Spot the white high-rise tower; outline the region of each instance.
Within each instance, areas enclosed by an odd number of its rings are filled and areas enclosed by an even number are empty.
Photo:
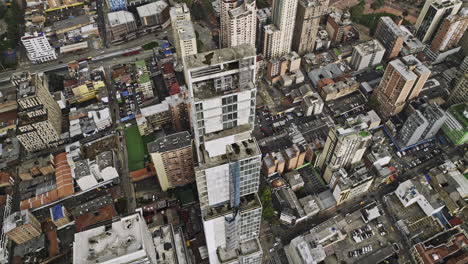
[[[297,8],[298,4],[298,0],[274,0],[272,10],[272,24],[265,26],[265,36],[263,54],[266,59],[277,58],[287,54],[291,51]]]
[[[260,228],[262,207],[257,195],[261,161],[261,153],[255,139],[251,134],[254,126],[256,89],[254,85],[256,65],[256,51],[252,45],[244,44],[234,47],[222,49],[185,57],[184,64],[186,82],[189,89],[191,100],[191,120],[199,164],[195,169],[196,179],[210,263],[224,263],[229,260],[233,263],[262,263],[262,252],[258,239]]]
[[[255,45],[256,37],[256,17],[257,9],[255,0],[221,0],[221,10],[220,14],[221,20],[221,29],[220,38],[222,47],[226,48],[244,44],[248,44]]]

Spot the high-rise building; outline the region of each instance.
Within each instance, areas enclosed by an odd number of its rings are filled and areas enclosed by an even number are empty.
[[[299,0],[297,10],[295,25],[295,33],[293,37],[293,48],[299,55],[303,55],[307,53],[313,52],[319,28],[320,20],[322,15],[324,15],[329,3],[329,0]]]
[[[395,22],[389,17],[385,16],[380,18],[379,22],[375,31],[374,37],[385,47],[386,51],[385,58],[389,60],[396,58],[401,50],[405,39],[405,34]]]
[[[21,244],[32,239],[33,238],[41,235],[42,231],[41,227],[41,223],[36,219],[36,217],[27,210],[21,210],[23,211],[16,212],[8,216],[3,224],[3,231],[6,236],[17,244]]]
[[[195,169],[195,173],[210,263],[224,263],[229,260],[244,263],[261,263],[262,253],[258,240],[262,208],[257,195],[261,161],[261,153],[255,139],[251,134],[254,125],[256,89],[254,85],[256,65],[256,51],[252,45],[243,44],[238,46],[203,53],[186,57],[184,61],[185,76],[191,99],[191,119],[199,165]]]
[[[255,0],[245,0],[241,1],[237,0],[220,0],[221,4],[220,20],[221,26],[220,36],[221,46],[226,48],[244,44],[250,44],[255,46],[256,38],[257,9]]]
[[[374,99],[378,102],[379,106],[378,110],[383,118],[386,119],[401,112],[408,101],[416,98],[419,94],[426,81],[430,75],[431,71],[411,54],[400,59],[395,59],[388,64],[381,81],[378,87],[374,91]]]
[[[186,185],[195,181],[193,156],[192,141],[191,135],[186,131],[177,133],[158,139],[156,141],[148,143],[148,150],[151,156],[151,158],[156,169],[158,180],[164,192],[168,189]]]
[[[466,102],[457,105],[453,105],[448,109],[447,114],[447,118],[445,124],[442,126],[442,130],[446,136],[452,143],[456,145],[460,145],[464,144],[468,142],[468,106]]]
[[[428,139],[434,137],[444,123],[446,118],[445,112],[437,105],[433,104],[424,104],[409,115],[407,119],[400,130],[399,129],[398,139],[403,145],[405,147],[410,146],[415,144],[419,141],[424,139]]]
[[[356,124],[343,127],[338,127],[330,129],[328,135],[323,151],[318,160],[318,166],[324,174],[324,179],[328,182],[330,181],[333,171],[339,170],[340,168],[349,169],[351,165],[361,161],[363,155],[370,142],[372,136],[368,129],[368,125],[363,122]]]
[[[48,84],[44,77],[37,74],[24,73],[12,76],[12,82],[17,88],[18,117],[17,132],[17,137],[26,150],[31,152],[45,149],[56,145],[59,140],[61,131],[61,109],[48,90]]]
[[[336,11],[331,13],[327,17],[326,30],[332,43],[338,44],[348,42],[351,40],[357,39],[358,37],[355,30],[352,25],[351,16],[349,11]]]
[[[41,63],[57,59],[57,55],[54,48],[50,44],[44,33],[40,32],[41,33],[35,32],[32,34],[26,33],[22,38],[21,36],[21,41],[26,50],[28,58],[33,64]]]
[[[434,37],[435,33],[439,29],[441,24],[446,17],[457,14],[460,9],[462,5],[462,1],[458,0],[427,0],[419,16],[415,25],[417,30],[416,37],[425,43],[430,43]]]
[[[189,55],[193,55],[197,53],[197,46],[196,35],[191,20],[190,11],[185,3],[177,3],[172,7],[170,11],[170,15],[173,33],[174,41],[178,58],[180,61],[184,57]]]
[[[80,264],[103,263],[117,263],[136,264],[140,263],[151,264],[156,264],[159,262],[153,239],[152,232],[149,231],[145,220],[140,212],[126,216],[105,225],[103,225],[74,234],[73,251],[73,264]]]
[[[359,44],[353,47],[351,62],[350,64],[353,69],[357,71],[380,64],[385,53],[385,49],[379,41],[374,39],[369,41]]]
[[[465,73],[457,82],[456,86],[452,90],[448,100],[449,105],[450,104],[456,104],[468,102],[468,73]]]
[[[126,1],[124,0],[107,0],[107,5],[111,12],[119,11],[128,9],[127,8],[126,5]]]
[[[451,15],[444,19],[441,25],[435,35],[432,41],[430,48],[432,52],[437,53],[443,51],[448,50],[457,46],[466,31],[468,27],[468,9],[462,9],[459,14],[455,15]]]
[[[263,46],[263,54],[267,60],[268,59],[277,58],[290,53],[292,45],[293,34],[295,31],[295,22],[298,0],[274,0],[272,7],[272,24],[265,26],[265,36]]]
[[[256,40],[256,44],[257,52],[262,52],[263,46],[264,37],[265,37],[264,31],[264,27],[269,24],[271,23],[271,8],[265,8],[261,9],[257,9],[257,23]]]

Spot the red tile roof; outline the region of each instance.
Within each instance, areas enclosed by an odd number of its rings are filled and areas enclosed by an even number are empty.
[[[71,173],[71,169],[67,161],[65,152],[59,154],[54,157],[55,169],[55,176],[56,184],[57,188],[50,191],[28,199],[20,202],[20,206],[21,210],[27,209],[31,209],[39,207],[50,203],[62,198],[64,198],[74,194],[73,179]]]

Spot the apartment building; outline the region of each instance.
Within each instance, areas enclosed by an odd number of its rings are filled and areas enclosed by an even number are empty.
[[[256,51],[252,45],[243,44],[238,46],[203,53],[185,57],[184,64],[185,76],[191,99],[191,120],[199,164],[195,169],[195,173],[210,263],[224,263],[249,258],[251,263],[261,263],[262,253],[258,240],[262,208],[257,196],[261,161],[261,153],[255,139],[250,135],[254,125],[256,89],[254,85],[256,65]]]
[[[292,45],[293,35],[295,31],[295,23],[298,0],[274,0],[272,6],[272,24],[265,26],[264,30],[265,36],[263,46],[263,54],[267,60],[268,59],[277,58],[290,53]]]
[[[353,47],[352,56],[350,66],[356,71],[360,71],[367,68],[380,64],[382,60],[386,50],[384,46],[377,40],[374,39],[369,41],[359,44]]]
[[[250,0],[241,1],[235,0],[220,0],[220,29],[221,27],[220,36],[221,46],[225,48],[245,44],[250,44],[254,46],[256,41],[256,31],[257,15],[256,0]]]
[[[457,14],[460,9],[462,5],[462,1],[458,0],[427,0],[422,10],[418,17],[415,27],[417,30],[416,37],[424,43],[430,43],[433,39],[436,32],[439,28],[442,21],[448,16]]]
[[[12,76],[12,83],[16,86],[17,92],[18,113],[17,138],[27,151],[32,152],[45,149],[56,145],[60,139],[61,129],[61,109],[50,93],[48,87],[48,83],[44,76],[40,76],[37,74],[31,74],[27,72]]]
[[[397,57],[402,48],[405,39],[405,35],[403,31],[399,27],[390,17],[385,16],[380,18],[379,22],[375,31],[374,36],[385,48],[386,52],[385,53],[385,57],[387,60],[391,60]]]
[[[369,146],[372,136],[368,129],[368,125],[363,122],[355,124],[349,124],[345,127],[337,127],[329,130],[328,136],[325,144],[324,149],[319,158],[317,166],[319,167],[324,174],[324,179],[327,181],[331,176],[332,172],[341,168],[349,169],[351,165],[360,161],[367,147]]]
[[[301,56],[305,54],[313,52],[315,47],[315,44],[319,27],[321,16],[324,15],[328,7],[329,0],[299,0],[297,10],[295,25],[295,33],[293,37],[293,42],[292,46],[293,50],[297,52]]]
[[[156,169],[158,180],[163,191],[167,191],[167,189],[183,186],[195,181],[192,143],[191,135],[186,131],[177,133],[158,139],[156,141],[148,143],[148,150],[151,156],[151,158]]]
[[[399,59],[395,59],[389,63],[385,70],[384,75],[378,87],[374,91],[373,98],[379,103],[380,113],[384,120],[401,112],[408,101],[416,98],[430,75],[431,71],[415,57],[412,54]]]
[[[188,8],[185,3],[177,4],[172,7],[170,11],[170,16],[172,27],[175,45],[178,59],[182,60],[183,57],[196,54],[197,52],[197,44],[195,32],[191,20],[190,12]]]

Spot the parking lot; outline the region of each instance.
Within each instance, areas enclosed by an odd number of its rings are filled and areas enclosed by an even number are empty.
[[[394,245],[399,239],[398,235],[395,232],[384,215],[382,215],[374,219],[367,223],[364,220],[360,211],[356,211],[351,214],[346,215],[345,219],[348,224],[346,229],[347,235],[346,239],[337,243],[334,247],[338,262],[342,261],[346,263],[375,263],[393,254],[398,251],[400,246],[398,244]]]
[[[400,162],[404,169],[408,169],[413,168],[441,154],[440,148],[436,145],[434,141],[430,141],[406,150],[401,151],[397,151],[396,154],[400,160]]]

